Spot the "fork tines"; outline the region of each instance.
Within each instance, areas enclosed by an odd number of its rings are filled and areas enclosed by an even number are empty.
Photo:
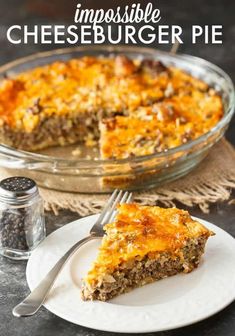
[[[111,196],[108,201],[108,202],[103,211],[101,214],[102,218],[101,217],[102,224],[104,219],[105,221],[105,223],[107,223],[113,220],[115,216],[116,212],[116,208],[117,204],[129,203],[131,201],[132,195],[130,192],[121,190],[119,192],[116,188]]]

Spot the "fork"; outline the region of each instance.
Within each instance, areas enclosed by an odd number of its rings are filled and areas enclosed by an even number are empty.
[[[118,203],[129,203],[132,197],[132,193],[120,191],[116,189],[111,196],[108,201],[105,207],[95,223],[92,227],[90,231],[88,236],[82,239],[76,243],[62,256],[34,290],[26,297],[23,301],[13,308],[12,312],[14,316],[19,317],[25,317],[34,315],[39,309],[42,305],[51,289],[55,281],[63,267],[72,255],[76,251],[83,245],[87,242],[91,240],[103,237],[105,232],[103,229],[103,225],[107,223],[112,221],[115,217],[116,213],[116,207]]]

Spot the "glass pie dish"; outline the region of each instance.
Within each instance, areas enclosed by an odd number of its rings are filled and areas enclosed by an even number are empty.
[[[127,46],[87,46],[83,47],[69,48],[40,53],[20,59],[0,67],[0,78],[3,78],[6,74],[11,76],[21,72],[59,60],[65,61],[70,59],[89,55],[110,57],[108,56],[123,54],[131,58],[139,59],[148,58],[160,60],[166,65],[174,66],[184,70],[195,77],[203,80],[216,90],[222,97],[224,108],[224,116],[210,131],[197,138],[177,147],[170,149],[166,152],[155,153],[150,155],[140,156],[123,159],[114,159],[104,160],[99,158],[97,148],[90,149],[81,144],[62,147],[53,147],[37,152],[28,152],[0,144],[0,167],[5,168],[10,175],[23,175],[34,179],[40,186],[52,189],[72,192],[89,193],[102,193],[109,192],[116,188],[134,190],[147,189],[174,180],[187,174],[204,159],[213,145],[221,139],[225,132],[233,115],[234,109],[234,90],[232,81],[226,73],[216,66],[202,59],[193,56],[174,54],[153,49],[147,48]],[[77,148],[80,153],[79,157],[71,155]]]

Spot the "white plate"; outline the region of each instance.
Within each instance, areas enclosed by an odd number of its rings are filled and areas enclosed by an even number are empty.
[[[124,294],[106,303],[97,301],[91,302],[83,302],[80,297],[81,278],[85,275],[96,255],[100,240],[91,242],[81,248],[71,259],[62,271],[45,303],[46,308],[63,319],[84,326],[100,330],[116,332],[138,333],[167,330],[188,325],[209,317],[229,305],[235,298],[235,269],[234,265],[235,255],[235,240],[227,233],[218,227],[203,220],[199,219],[199,221],[215,232],[216,236],[210,238],[207,244],[205,254],[199,267],[190,274],[180,274],[134,290],[128,294]],[[97,216],[93,215],[73,222],[59,229],[48,236],[32,254],[28,262],[26,273],[29,286],[32,291],[60,257],[77,241],[87,235]]]

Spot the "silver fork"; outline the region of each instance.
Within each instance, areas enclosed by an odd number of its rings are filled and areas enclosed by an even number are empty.
[[[55,281],[58,275],[62,269],[65,264],[75,251],[76,251],[83,245],[87,242],[91,240],[103,237],[104,234],[103,225],[113,220],[115,216],[116,212],[116,207],[118,203],[129,203],[131,199],[132,193],[115,190],[111,196],[102,212],[97,220],[91,229],[89,235],[79,241],[75,244],[62,256],[35,289],[20,303],[12,310],[13,315],[17,317],[25,317],[34,315],[39,309],[45,300]]]

